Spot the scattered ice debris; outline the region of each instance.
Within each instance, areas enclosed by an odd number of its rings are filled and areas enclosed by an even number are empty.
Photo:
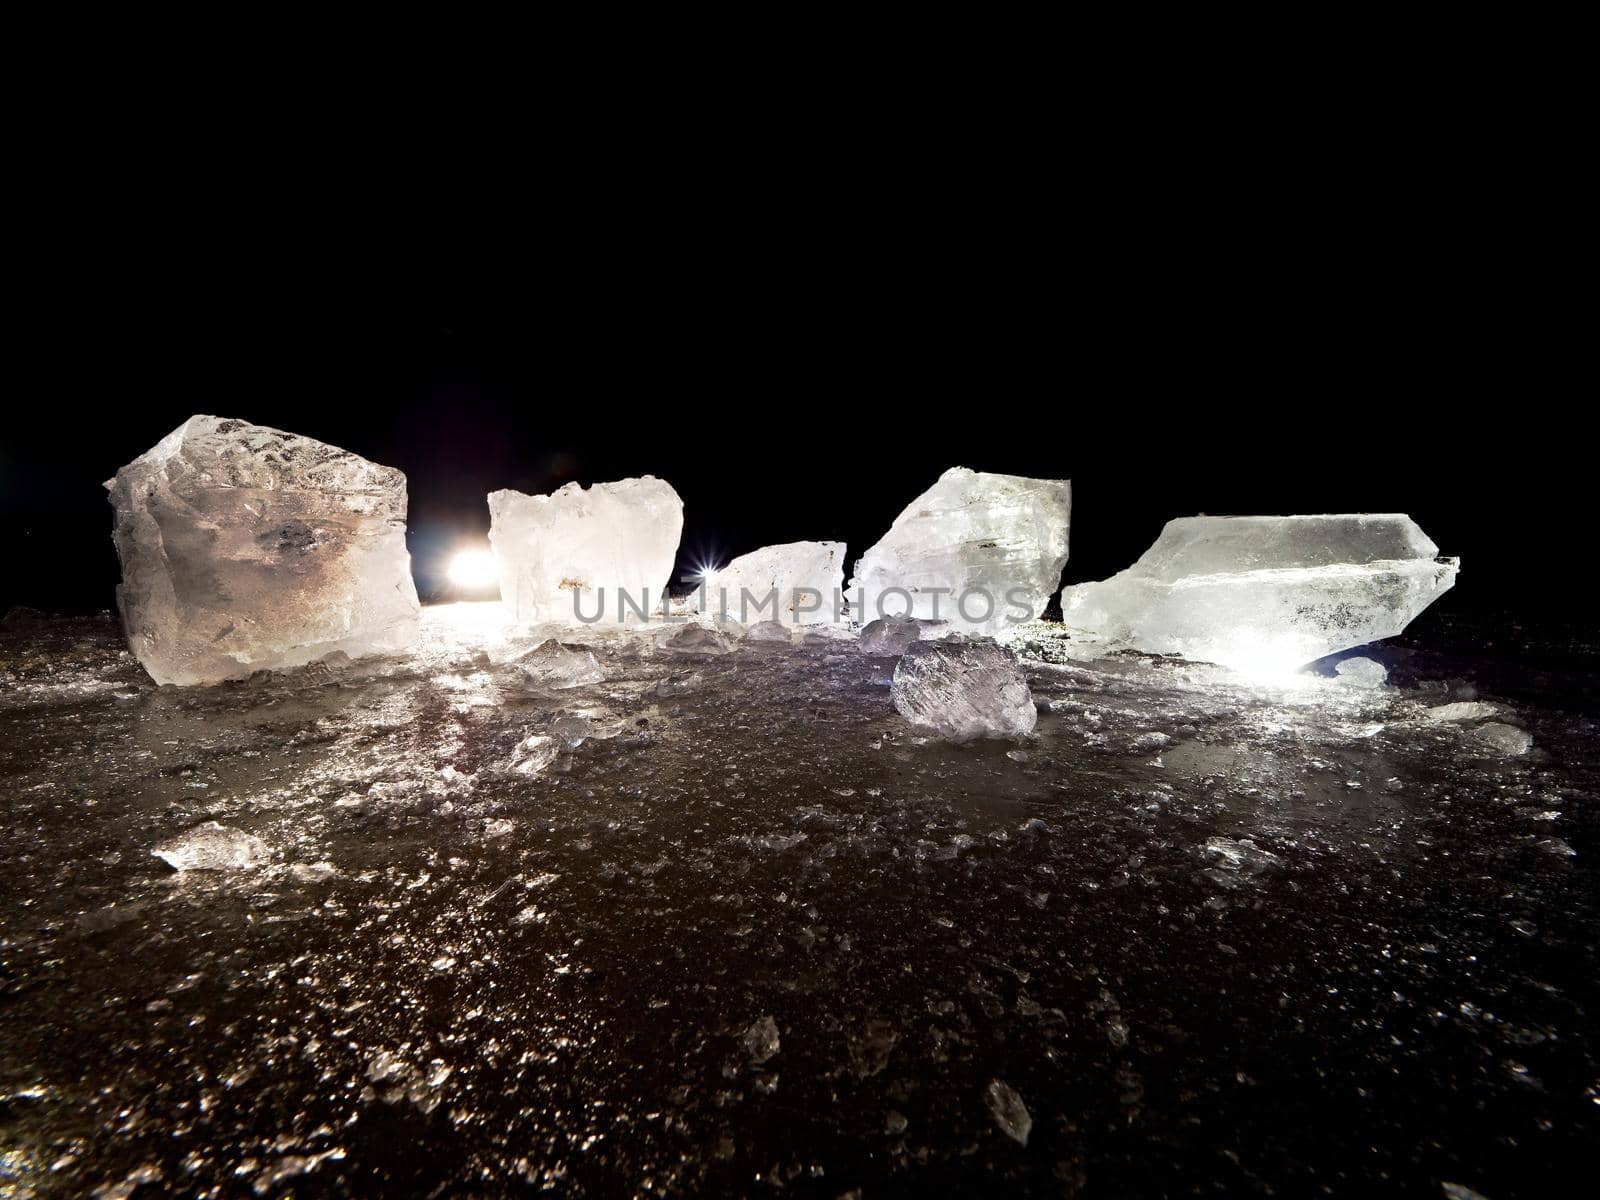
[[[990,1082],[985,1091],[986,1105],[998,1128],[1008,1137],[1023,1146],[1027,1145],[1032,1125],[1031,1117],[1022,1098],[1004,1081],[996,1079]]]
[[[987,736],[1012,737],[1031,733],[1038,719],[1034,701],[1015,654],[989,640],[949,640],[937,642],[918,642],[908,647],[896,666],[891,695],[896,710],[911,723],[953,741]]]
[[[771,620],[789,626],[835,620],[834,601],[842,589],[845,542],[807,541],[768,546],[738,557],[719,570],[705,576],[695,598],[702,611],[729,615],[746,624],[761,624]]]
[[[920,640],[922,633],[922,624],[914,618],[893,615],[873,620],[862,629],[858,645],[862,654],[887,657],[902,655],[908,646]]]
[[[91,1200],[129,1200],[142,1185],[158,1183],[164,1178],[159,1167],[152,1163],[147,1163],[135,1169],[120,1181],[100,1186],[91,1193]]]
[[[735,646],[726,635],[701,626],[691,625],[678,631],[667,639],[664,648],[674,653],[689,656],[718,656],[727,654],[735,650]]]
[[[338,652],[353,657],[406,650],[417,638],[419,609],[405,541],[406,483],[403,473],[309,438],[237,420],[195,415],[106,483],[116,514],[114,537],[123,572],[117,596],[131,651],[157,683],[193,685],[243,678],[259,670],[301,666]]]
[[[252,1190],[259,1196],[266,1196],[285,1181],[312,1173],[325,1162],[343,1160],[346,1152],[341,1146],[310,1155],[287,1155],[262,1168],[252,1181]]]
[[[1497,754],[1513,757],[1525,754],[1532,748],[1533,738],[1526,731],[1502,722],[1486,722],[1473,728],[1469,735],[1474,742]]]
[[[516,666],[533,684],[558,690],[604,681],[605,673],[592,650],[584,646],[564,644],[550,638],[514,660]]]
[[[443,1099],[438,1091],[453,1072],[452,1068],[439,1059],[434,1059],[423,1067],[415,1065],[400,1053],[380,1049],[368,1062],[366,1075],[373,1088],[367,1097],[392,1104],[404,1099],[415,1105],[425,1114],[433,1112]]]
[[[1375,688],[1383,686],[1387,682],[1388,672],[1382,663],[1367,657],[1352,657],[1340,661],[1335,667],[1335,673],[1340,682],[1353,686],[1367,688]]]
[[[264,842],[257,837],[213,821],[208,821],[156,847],[150,852],[179,871],[244,869],[259,866],[269,858],[269,852]]]
[[[947,471],[897,517],[889,531],[858,560],[849,589],[852,601],[862,603],[857,620],[864,624],[893,613],[949,622],[955,630],[990,633],[1039,617],[1057,587],[1068,555],[1070,488],[1069,482],[978,472],[956,466]]]
[[[777,1054],[780,1048],[780,1035],[775,1019],[770,1015],[764,1015],[753,1023],[743,1034],[742,1041],[752,1063],[758,1065],[765,1063]]]
[[[792,638],[790,627],[776,620],[763,620],[750,625],[746,635],[750,642],[790,642]]]
[[[1448,703],[1431,707],[1426,710],[1425,715],[1429,720],[1440,723],[1476,721],[1494,716],[1501,712],[1500,705],[1477,701]]]
[[[644,621],[661,607],[671,575],[683,523],[683,502],[671,486],[653,475],[584,487],[573,481],[550,495],[528,495],[508,489],[490,493],[491,541],[499,568],[502,599],[518,622],[529,624],[542,622],[619,624]]]
[[[1064,624],[1101,638],[1107,645],[1218,663],[1258,676],[1282,675],[1321,657],[1395,635],[1454,582],[1459,560],[1438,558],[1438,548],[1410,518],[1396,513],[1304,516],[1194,517],[1170,521],[1154,545],[1130,568],[1106,580],[1064,588],[1061,598]]]
[[[538,775],[558,757],[561,744],[555,737],[535,734],[526,738],[516,746],[510,766],[513,772],[525,775]]]

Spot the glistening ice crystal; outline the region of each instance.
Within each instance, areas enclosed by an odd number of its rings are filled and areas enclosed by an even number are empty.
[[[1018,660],[1010,650],[986,639],[953,638],[942,641],[913,643],[907,646],[894,671],[891,696],[895,709],[911,723],[952,741],[983,737],[1014,737],[1031,733],[1037,721],[1036,706]]]
[[[671,485],[651,475],[585,487],[573,482],[548,495],[530,495],[507,489],[488,495],[491,518],[490,540],[498,563],[502,600],[518,622],[532,624],[545,622],[622,624],[643,621],[660,609],[670,579],[683,523],[683,503]]]
[[[954,630],[988,634],[1039,617],[1058,585],[1068,554],[1070,482],[979,472],[959,467],[950,469],[901,513],[889,530],[857,563],[849,592],[861,611],[851,613],[860,624],[892,614],[947,621]]]
[[[238,420],[196,415],[106,483],[116,515],[114,537],[123,572],[117,596],[131,651],[159,684],[207,684],[246,676],[259,669],[298,666],[339,652],[352,657],[405,650],[416,640],[419,610],[405,540],[407,499],[405,475],[322,442]]]
[[[1399,634],[1413,618],[1453,585],[1460,561],[1438,557],[1438,548],[1410,518],[1400,513],[1290,516],[1194,517],[1170,521],[1154,545],[1130,568],[1104,581],[1067,587],[1061,593],[1064,624],[1116,648],[1129,648],[1223,664],[1248,673],[1264,675],[1290,671],[1318,658]]]

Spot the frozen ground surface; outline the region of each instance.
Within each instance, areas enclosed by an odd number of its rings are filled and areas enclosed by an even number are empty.
[[[920,740],[889,705],[890,661],[862,658],[850,643],[744,645],[730,654],[682,657],[633,640],[599,645],[605,681],[546,693],[505,661],[534,643],[503,640],[481,605],[426,610],[418,659],[317,668],[206,689],[155,688],[123,650],[110,619],[27,621],[0,632],[0,949],[0,1195],[484,1195],[543,1190],[562,1195],[1167,1195],[1443,1194],[1447,1182],[1495,1199],[1549,1194],[1566,1167],[1592,1175],[1600,1125],[1600,895],[1593,645],[1426,621],[1414,639],[1378,649],[1398,687],[1261,690],[1215,670],[1135,657],[1049,665],[1063,647],[1043,632],[1024,644],[1041,719],[1031,739],[952,746]],[[1534,738],[1520,757],[1466,723],[1428,720],[1425,707],[1475,699]],[[177,872],[155,847],[177,858],[217,845],[233,870]],[[172,841],[213,820],[200,848]]]

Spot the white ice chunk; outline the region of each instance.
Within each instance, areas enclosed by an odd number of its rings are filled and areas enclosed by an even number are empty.
[[[887,534],[858,560],[848,594],[861,610],[852,614],[862,625],[891,613],[947,621],[958,631],[989,634],[1040,616],[1059,582],[1068,554],[1070,482],[981,472],[953,467],[900,514]]]
[[[908,646],[896,666],[891,693],[894,706],[908,721],[948,739],[957,741],[980,737],[1013,737],[1031,733],[1037,721],[1036,707],[1019,662],[1011,651],[991,641],[955,639],[932,642],[919,641]]]
[[[1437,547],[1410,518],[1398,513],[1272,517],[1195,517],[1169,521],[1158,540],[1133,566],[1107,580],[1064,588],[1062,593],[1063,623],[1108,645],[1213,662],[1261,675],[1286,672],[1327,655],[1399,634],[1414,617],[1454,584],[1459,560],[1437,558]]]
[[[160,858],[179,871],[240,869],[258,866],[269,858],[269,851],[260,838],[210,820],[152,849],[152,855]]]
[[[788,643],[793,639],[790,627],[776,620],[761,620],[749,626],[746,636],[749,642],[781,642]]]
[[[528,495],[511,490],[495,491],[487,497],[491,513],[490,541],[497,560],[503,602],[518,622],[528,624],[543,622],[619,624],[643,621],[660,611],[674,563],[683,522],[683,503],[671,485],[651,475],[583,488],[574,481],[549,495]]]
[[[352,657],[406,650],[417,638],[419,608],[405,543],[406,481],[403,474],[322,442],[238,420],[196,415],[106,483],[116,514],[114,538],[123,569],[117,596],[131,650],[158,684],[207,684],[246,676],[259,669],[295,667],[340,652]]]
[[[1429,707],[1424,714],[1428,720],[1441,723],[1477,721],[1497,715],[1501,710],[1500,706],[1492,703],[1477,701],[1462,701]]]
[[[1478,725],[1472,729],[1470,735],[1478,745],[1498,754],[1515,757],[1525,754],[1532,748],[1533,739],[1526,731],[1502,722],[1491,721]]]
[[[805,541],[768,546],[738,557],[719,570],[707,575],[695,596],[701,611],[727,615],[747,625],[771,619],[789,625],[834,621],[836,597],[841,597],[846,546],[843,542]]]

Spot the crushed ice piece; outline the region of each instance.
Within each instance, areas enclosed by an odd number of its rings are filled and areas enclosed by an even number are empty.
[[[727,636],[712,629],[691,625],[680,630],[665,641],[664,648],[673,653],[690,656],[718,656],[733,652],[736,648]]]
[[[296,667],[339,654],[354,657],[406,650],[416,641],[420,614],[405,541],[407,500],[405,475],[319,441],[238,420],[195,415],[106,483],[116,515],[114,537],[123,572],[116,596],[131,650],[156,683],[189,685],[243,678],[258,670]]]
[[[264,842],[257,837],[209,820],[156,847],[150,852],[179,871],[244,869],[257,866],[269,859],[269,852]]]
[[[699,689],[703,683],[703,677],[697,672],[672,675],[659,680],[655,690],[658,696],[668,698],[686,695]]]
[[[515,665],[531,682],[547,688],[564,689],[604,681],[605,673],[592,650],[584,646],[559,643],[556,639],[549,639],[514,660]]]
[[[742,1041],[752,1063],[758,1065],[765,1063],[778,1053],[780,1048],[780,1034],[774,1018],[770,1015],[764,1015],[753,1023],[743,1034]]]
[[[862,630],[858,644],[862,654],[885,657],[902,655],[908,646],[922,639],[923,623],[914,618],[892,615],[870,621]]]
[[[1068,554],[1071,485],[1067,482],[979,472],[959,467],[948,470],[897,517],[889,531],[858,560],[848,589],[853,603],[859,600],[861,612],[853,614],[862,624],[893,613],[948,622],[955,630],[990,634],[1040,616],[1059,582]]]
[[[1494,716],[1501,711],[1501,707],[1495,704],[1478,701],[1448,703],[1428,708],[1424,715],[1431,721],[1442,723],[1476,721]]]
[[[1064,625],[1098,638],[1107,646],[1216,662],[1258,676],[1285,673],[1322,657],[1397,634],[1454,583],[1460,560],[1439,558],[1437,547],[1410,518],[1397,513],[1305,516],[1195,517],[1170,521],[1152,547],[1130,568],[1106,580],[1067,587],[1061,593]]]
[[[343,1160],[346,1152],[341,1146],[311,1155],[288,1155],[263,1168],[252,1181],[252,1189],[257,1195],[264,1196],[270,1193],[286,1180],[310,1174],[318,1169],[323,1162]]]
[[[1221,837],[1211,837],[1204,845],[1205,852],[1219,859],[1221,868],[1232,871],[1260,871],[1277,866],[1282,862],[1278,856],[1261,849],[1250,839],[1232,839]]]
[[[1349,685],[1366,688],[1375,688],[1383,686],[1387,682],[1388,670],[1382,663],[1368,657],[1354,657],[1340,661],[1335,667],[1335,673],[1340,681]]]
[[[1032,1125],[1031,1117],[1021,1097],[1004,1081],[996,1079],[990,1082],[985,1091],[985,1103],[998,1128],[1008,1137],[1023,1146],[1027,1145]]]
[[[724,567],[706,576],[694,596],[702,611],[726,614],[745,624],[775,621],[785,626],[834,620],[835,596],[841,592],[846,547],[844,542],[805,541],[768,546],[735,558]]]
[[[561,744],[556,738],[535,734],[526,738],[515,747],[510,766],[513,772],[525,775],[537,775],[550,765],[558,756]]]
[[[750,625],[746,635],[748,641],[755,642],[789,642],[793,639],[790,627],[776,620],[763,620]]]
[[[322,861],[310,863],[296,863],[291,866],[291,874],[298,882],[313,883],[323,882],[337,876],[339,872],[332,862]]]
[[[1486,722],[1473,728],[1469,735],[1474,742],[1496,753],[1507,756],[1519,756],[1525,754],[1531,749],[1533,742],[1532,736],[1524,730],[1501,722]]]
[[[1440,1184],[1445,1200],[1490,1200],[1488,1197],[1465,1185],[1458,1183],[1445,1181]]]
[[[102,1185],[91,1192],[91,1200],[129,1200],[142,1185],[160,1182],[163,1178],[162,1172],[158,1166],[152,1163],[146,1163],[135,1169],[119,1181]]]
[[[988,736],[1007,737],[1026,735],[1034,729],[1038,717],[1034,701],[1015,654],[990,640],[952,640],[915,643],[908,647],[896,666],[891,692],[895,709],[912,724],[956,741]]]
[[[528,495],[508,489],[490,493],[491,541],[498,565],[502,599],[517,622],[528,624],[543,622],[617,624],[642,622],[661,607],[671,575],[683,523],[683,503],[671,485],[651,475],[585,487],[573,482],[548,495]]]

